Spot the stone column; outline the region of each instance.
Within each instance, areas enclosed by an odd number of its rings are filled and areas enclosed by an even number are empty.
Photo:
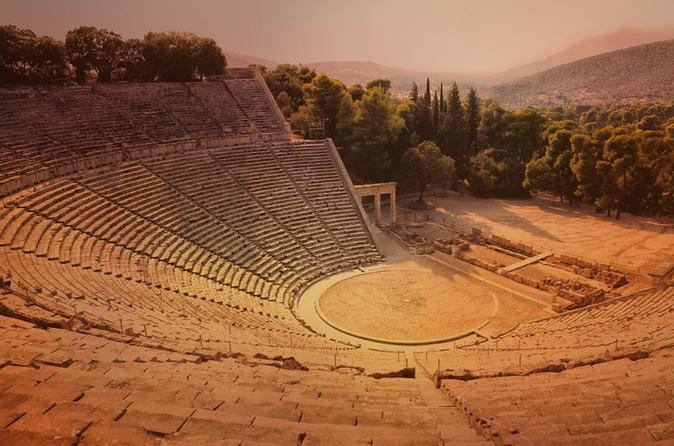
[[[395,189],[391,191],[390,196],[390,204],[391,220],[391,224],[396,224],[397,222],[397,208],[396,197],[396,193]]]
[[[377,226],[381,226],[381,196],[379,192],[377,190],[374,195],[375,218],[375,222]]]

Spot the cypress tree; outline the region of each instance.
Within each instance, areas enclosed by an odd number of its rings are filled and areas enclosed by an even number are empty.
[[[466,167],[468,156],[466,148],[465,123],[464,110],[461,102],[460,93],[455,81],[448,95],[447,106],[447,111],[443,114],[443,118],[440,124],[439,135],[438,139],[441,147],[444,153],[448,154],[454,158],[457,164],[457,172],[460,178],[464,177],[466,171]]]
[[[415,109],[415,114],[416,132],[421,141],[431,140],[434,134],[432,110],[431,106],[430,83],[429,79],[427,77],[426,90],[423,96],[417,101]]]
[[[438,133],[439,113],[439,107],[438,96],[437,91],[435,91],[432,106],[432,112],[433,134],[433,138],[435,139],[436,138]]]
[[[466,138],[466,143],[469,155],[477,153],[478,135],[478,129],[480,122],[480,101],[475,88],[471,88],[467,96],[465,110],[467,133]]]
[[[409,95],[412,100],[416,103],[418,102],[419,96],[418,87],[416,83],[416,82],[413,81],[411,90]]]
[[[441,81],[440,88],[440,99],[439,97],[440,105],[440,112],[443,113],[446,111],[446,104],[444,98],[443,84]]]

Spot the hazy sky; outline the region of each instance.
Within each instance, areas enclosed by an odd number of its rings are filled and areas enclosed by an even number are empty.
[[[403,68],[439,71],[486,73],[499,71],[539,59],[562,49],[584,38],[629,26],[644,29],[660,28],[674,24],[674,0],[348,0],[336,1],[314,0],[85,0],[0,0],[0,24],[13,24],[62,39],[67,30],[83,24],[113,29],[126,38],[141,37],[146,31],[188,31],[215,38],[224,50],[285,62],[308,62],[346,60],[372,61]]]

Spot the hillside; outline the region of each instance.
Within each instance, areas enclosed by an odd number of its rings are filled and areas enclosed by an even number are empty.
[[[596,104],[614,102],[626,103],[631,102],[660,102],[674,100],[674,39],[604,53],[552,68],[545,71],[494,87],[492,95],[504,105],[513,106],[533,105],[538,106],[560,105],[570,103]]]
[[[534,74],[557,66],[603,53],[653,42],[674,38],[674,27],[655,31],[626,28],[617,31],[592,37],[581,41],[561,51],[546,58],[493,75],[490,79],[497,83],[510,81]]]
[[[394,67],[368,61],[331,61],[309,62],[303,64],[339,80],[348,85],[359,83],[364,85],[371,80],[379,78],[391,79],[394,96],[405,96],[414,80],[420,85],[424,84],[427,77],[431,79],[433,88],[439,87],[440,82],[448,84],[455,80],[463,90],[471,86],[477,87],[481,95],[514,100],[510,96],[521,87],[512,87],[535,75],[560,66],[607,53],[659,41],[674,39],[674,28],[649,31],[630,28],[626,28],[617,31],[585,39],[561,51],[541,60],[495,74],[477,74],[450,72],[431,72]],[[271,60],[242,54],[226,52],[229,67],[246,67],[251,64],[262,65],[273,70],[279,63]],[[558,99],[544,99],[544,103],[559,103]],[[643,96],[638,92],[637,97]]]
[[[227,61],[227,66],[230,68],[243,68],[247,67],[252,64],[264,66],[273,70],[278,64],[277,62],[257,57],[227,52],[225,54]]]
[[[431,78],[432,83],[437,85],[441,82],[447,84],[453,81],[470,84],[484,81],[482,76],[467,74],[444,72],[428,72],[396,68],[372,62],[350,61],[344,61],[332,62],[314,62],[305,64],[319,72],[323,72],[349,85],[356,83],[365,84],[371,80],[379,78],[391,79],[393,89],[408,90],[414,80],[419,84],[424,83],[427,77]]]

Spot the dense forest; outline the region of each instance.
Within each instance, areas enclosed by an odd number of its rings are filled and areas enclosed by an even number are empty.
[[[405,187],[419,191],[420,202],[425,189],[436,184],[470,189],[476,195],[486,197],[527,197],[531,191],[550,191],[570,205],[580,202],[592,203],[597,210],[619,218],[622,211],[640,214],[674,214],[674,104],[602,106],[572,106],[549,109],[504,109],[494,101],[480,98],[474,88],[462,93],[456,84],[431,89],[430,79],[420,90],[415,83],[406,99],[394,99],[389,92],[391,81],[377,78],[364,85],[356,84],[350,86],[303,66],[284,64],[272,70],[262,69],[266,81],[284,115],[296,131],[310,138],[317,127],[337,144],[354,179],[359,182],[397,180]],[[0,27],[0,83],[147,81],[192,81],[224,73],[226,58],[214,40],[188,33],[148,32],[143,39],[124,39],[114,31],[84,26],[68,31],[63,42],[10,25]]]
[[[0,83],[26,83],[66,81],[72,79],[82,82],[93,79],[100,81],[122,80],[137,81],[141,80],[188,81],[212,75],[222,74],[226,65],[225,55],[213,39],[200,37],[190,33],[162,32],[148,32],[143,39],[124,39],[114,31],[87,26],[78,27],[68,32],[63,42],[48,36],[38,36],[31,30],[18,28],[12,25],[0,26]]]
[[[570,205],[584,202],[593,204],[597,211],[618,217],[623,210],[638,214],[674,214],[674,104],[615,106],[572,106],[564,108],[506,110],[493,101],[481,99],[473,88],[462,95],[455,83],[432,90],[428,81],[421,92],[415,84],[405,100],[395,100],[388,92],[391,83],[384,79],[374,80],[364,86],[358,84],[349,86],[303,66],[281,65],[265,73],[265,78],[281,109],[296,130],[308,134],[317,121],[324,124],[325,135],[332,138],[341,149],[347,165],[357,181],[401,180],[403,186],[418,188],[419,170],[410,165],[411,148],[416,148],[418,153],[431,153],[426,142],[432,142],[451,162],[433,155],[434,163],[444,163],[449,175],[429,175],[428,182],[441,177],[484,197],[527,197],[531,191],[550,191]]]

